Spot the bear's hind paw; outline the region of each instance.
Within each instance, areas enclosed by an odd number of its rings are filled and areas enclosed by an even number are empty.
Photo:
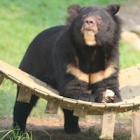
[[[65,127],[65,132],[68,134],[76,134],[82,131],[80,130],[79,126],[75,127],[71,126],[67,127]]]

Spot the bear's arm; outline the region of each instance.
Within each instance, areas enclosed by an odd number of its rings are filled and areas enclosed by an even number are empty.
[[[94,95],[98,98],[94,99],[98,102],[102,102],[103,97],[106,92],[108,89],[114,92],[115,96],[115,102],[120,101],[121,101],[120,93],[119,88],[118,77],[119,67],[118,69],[119,65],[118,62],[119,64],[118,57],[118,50],[114,49],[112,51],[108,51],[106,57],[105,66],[107,67],[103,70],[99,71],[95,73],[90,74],[90,87],[92,91],[92,94],[96,94]]]

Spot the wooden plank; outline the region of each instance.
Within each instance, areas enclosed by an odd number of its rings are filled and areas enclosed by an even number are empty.
[[[140,86],[140,66],[134,66],[129,68],[128,68],[120,71],[119,78],[120,87],[121,91],[121,95],[122,99],[131,99],[135,96],[139,96]]]
[[[25,102],[29,103],[31,99],[31,97],[32,93],[31,95],[32,92],[29,88],[22,86],[21,85],[18,96],[17,101],[24,102]]]
[[[60,105],[64,108],[71,110],[75,110],[75,114],[78,114],[78,108],[75,109],[76,105],[77,107],[78,100],[74,100],[65,98],[64,97],[59,95],[58,91],[49,86],[45,83],[34,77],[26,73],[21,70],[10,65],[0,60],[0,72],[4,74],[4,76],[19,85],[19,86],[23,86],[31,90],[28,90],[32,92],[27,92],[27,93],[32,94],[32,93],[39,97],[43,98],[43,99],[47,100],[49,99],[48,97],[54,98],[61,101]],[[119,76],[121,78],[120,83],[120,87],[122,88],[124,87],[128,90],[124,90],[121,92],[121,96],[123,94],[125,98],[126,96],[129,98],[126,98],[130,100],[135,97],[137,99],[140,95],[139,96],[140,86],[140,65],[138,65],[122,71],[121,72]],[[93,115],[96,114],[101,114],[101,116],[104,112],[104,109],[107,109],[109,105],[101,103],[99,104],[91,103],[91,102],[87,104],[87,102],[79,102],[81,108],[86,106],[88,109],[87,114],[89,114],[89,113]],[[117,105],[119,106],[116,106],[116,103],[112,104],[113,111],[114,110],[116,110],[116,112],[122,112],[127,111],[131,109],[135,108],[135,106],[140,106],[140,100],[135,100],[136,101],[131,103],[134,103],[129,105],[122,105],[122,103],[118,103]],[[18,99],[22,101],[25,99],[26,102],[29,102],[30,98],[31,95],[28,96],[28,98],[27,100],[25,95],[26,91],[26,89],[23,89],[24,92],[23,93],[21,89],[20,91],[22,96]],[[84,112],[82,111],[83,113],[82,112],[81,116],[84,116]],[[136,77],[134,73],[138,73]],[[132,79],[132,83],[131,81]]]
[[[74,111],[73,115],[79,117],[85,118],[87,114],[87,107],[83,105],[76,105]]]
[[[63,97],[63,98],[60,103],[60,106],[65,109],[72,110],[74,110],[75,106],[77,103],[76,101],[75,103],[75,100],[69,98]]]
[[[103,115],[102,130],[101,134],[100,139],[105,140],[113,140],[114,129],[115,123],[116,112],[114,111],[106,110]]]
[[[132,121],[131,134],[131,140],[140,140],[140,110],[134,110],[132,113]]]
[[[46,108],[45,113],[52,114],[57,114],[60,102],[59,100],[52,98],[48,98],[48,100]]]

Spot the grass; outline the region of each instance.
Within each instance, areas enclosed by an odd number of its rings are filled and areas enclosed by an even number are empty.
[[[123,69],[128,68],[129,67],[140,63],[140,51],[135,50],[131,45],[131,44],[126,43],[128,42],[121,41],[120,46],[120,68]]]
[[[86,1],[80,0],[53,0],[49,1],[43,0],[23,0],[25,1],[17,0],[1,0],[0,5],[0,59],[1,59],[17,67],[19,64],[25,52],[28,45],[35,36],[40,32],[45,29],[56,25],[65,24],[65,20],[67,15],[68,15],[66,11],[68,6],[71,4],[76,3],[87,6],[88,5],[100,5],[104,6],[108,4],[115,3],[122,3],[128,0],[121,1],[123,0],[101,0],[103,1],[95,0],[90,0]],[[9,81],[5,79],[0,88],[0,118],[6,116],[10,115],[12,114],[15,98],[16,86]],[[120,47],[120,65],[121,69],[129,67],[138,63],[140,63],[140,53],[133,49],[125,42],[121,42]],[[46,102],[45,100],[40,100],[38,104],[37,103],[37,108],[33,110],[32,116],[47,116],[44,113]]]
[[[15,130],[11,129],[12,130],[6,131],[8,130],[0,131],[0,133],[4,133],[0,140],[32,140],[33,138],[32,137],[32,133],[30,133],[30,134],[26,132],[22,133],[18,130],[20,129]]]

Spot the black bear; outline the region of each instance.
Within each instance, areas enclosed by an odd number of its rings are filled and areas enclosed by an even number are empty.
[[[119,57],[118,46],[120,37],[121,29],[121,24],[120,20],[116,14],[119,10],[119,5],[110,5],[105,8],[91,6],[89,7],[82,7],[79,5],[72,5],[68,7],[69,16],[67,20],[67,24],[63,26],[59,26],[53,27],[42,32],[33,40],[29,46],[23,59],[19,67],[22,70],[34,76],[50,85],[59,91],[60,95],[70,98],[82,100],[90,102],[114,102],[121,101],[119,90],[118,76],[119,68]],[[23,132],[26,126],[26,121],[33,107],[36,103],[39,98],[34,95],[33,94],[30,103],[24,103],[16,101],[14,108],[14,126],[18,125]],[[73,116],[73,111],[63,109],[64,115],[64,128],[67,133],[77,133],[81,131],[78,124],[78,117]],[[91,92],[89,95],[89,91]]]

